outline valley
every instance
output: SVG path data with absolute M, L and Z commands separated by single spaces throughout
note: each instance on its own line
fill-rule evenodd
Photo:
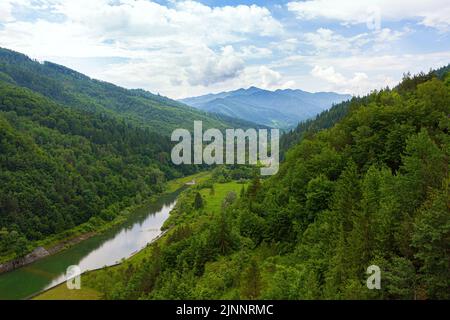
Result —
M 152 299 L 156 300 L 263 299 L 299 300 L 316 299 L 449 299 L 449 236 L 450 228 L 448 158 L 449 145 L 450 81 L 449 66 L 416 75 L 406 74 L 395 87 L 377 90 L 360 97 L 339 97 L 341 102 L 306 116 L 303 122 L 289 114 L 290 124 L 271 112 L 264 120 L 246 115 L 228 114 L 208 113 L 142 90 L 129 90 L 96 80 L 59 65 L 34 61 L 16 52 L 0 49 L 0 262 L 22 258 L 39 246 L 49 249 L 81 235 L 92 235 L 87 239 L 21 268 L 0 275 L 0 299 L 95 299 L 118 300 Z M 180 125 L 191 130 L 196 120 L 202 121 L 205 128 L 240 128 L 297 127 L 281 136 L 281 163 L 277 174 L 269 177 L 261 176 L 256 165 L 177 165 L 169 158 L 173 145 L 169 133 Z M 83 269 L 82 290 L 68 292 L 64 286 L 66 268 L 75 263 Z M 383 272 L 383 285 L 379 291 L 366 287 L 367 266 L 378 265 Z M 272 94 L 253 87 L 247 90 L 192 100 L 225 99 L 236 94 L 247 103 L 250 96 Z M 281 91 L 277 93 L 293 99 L 293 94 L 311 96 L 303 91 Z M 265 95 L 258 104 L 275 102 Z M 252 114 L 266 115 L 247 106 Z

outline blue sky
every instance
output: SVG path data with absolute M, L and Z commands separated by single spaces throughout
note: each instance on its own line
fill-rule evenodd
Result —
M 355 94 L 364 94 L 374 89 L 395 85 L 407 70 L 415 73 L 448 64 L 450 60 L 450 2 L 446 0 L 413 1 L 403 0 L 378 0 L 356 1 L 349 0 L 265 1 L 224 1 L 200 0 L 196 1 L 100 0 L 1 0 L 0 5 L 0 46 L 23 52 L 36 59 L 52 61 L 66 65 L 90 76 L 130 88 L 142 88 L 174 98 L 179 98 L 252 86 L 256 86 L 272 90 L 280 88 L 298 88 L 310 91 L 332 91 Z

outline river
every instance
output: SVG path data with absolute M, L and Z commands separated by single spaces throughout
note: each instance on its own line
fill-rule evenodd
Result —
M 160 228 L 168 217 L 170 212 L 176 204 L 177 197 L 181 190 L 173 193 L 160 196 L 158 200 L 132 213 L 125 223 L 115 227 L 99 235 L 92 237 L 73 246 L 68 249 L 37 261 L 24 267 L 0 275 L 0 299 L 24 299 L 65 281 L 65 272 L 70 265 L 78 265 L 82 272 L 116 264 L 121 260 L 130 256 L 144 247 L 161 234 Z

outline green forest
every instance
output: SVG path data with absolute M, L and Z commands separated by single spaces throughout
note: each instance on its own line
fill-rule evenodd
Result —
M 344 116 L 341 112 L 329 113 L 328 119 L 339 119 L 334 125 L 327 124 L 328 129 L 315 130 L 328 121 L 319 116 L 319 124 L 310 123 L 310 130 L 305 129 L 292 144 L 277 175 L 262 181 L 257 174 L 247 181 L 232 182 L 232 169 L 217 168 L 208 180 L 184 192 L 165 226 L 169 230 L 163 238 L 144 250 L 142 254 L 116 267 L 89 274 L 86 278 L 89 286 L 99 291 L 103 299 L 450 299 L 450 259 L 449 154 L 450 75 L 442 70 L 439 74 L 433 72 L 414 76 L 407 74 L 397 88 L 378 91 L 335 108 L 348 110 Z M 382 290 L 369 290 L 366 286 L 366 268 L 376 264 L 382 271 Z

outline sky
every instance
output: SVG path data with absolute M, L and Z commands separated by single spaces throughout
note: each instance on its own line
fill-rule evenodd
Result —
M 255 86 L 270 90 L 292 88 L 313 92 L 330 91 L 360 95 L 388 86 L 392 87 L 400 81 L 404 72 L 415 73 L 450 64 L 450 0 L 371 0 L 363 1 L 345 0 L 267 1 L 245 0 L 221 1 L 131 0 L 0 0 L 0 46 L 24 53 L 37 60 L 47 60 L 67 66 L 94 78 L 107 81 L 128 88 L 140 88 L 176 99 Z

